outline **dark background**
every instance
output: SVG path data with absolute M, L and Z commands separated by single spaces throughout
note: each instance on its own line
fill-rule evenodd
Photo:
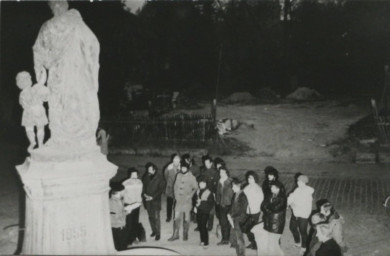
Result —
M 279 1 L 231 1 L 223 11 L 211 1 L 150 1 L 138 16 L 125 11 L 119 1 L 70 1 L 70 8 L 78 9 L 86 23 L 96 35 L 101 44 L 100 65 L 100 90 L 99 95 L 102 115 L 111 116 L 121 110 L 125 83 L 142 84 L 157 93 L 178 90 L 193 98 L 207 100 L 216 96 L 217 77 L 219 73 L 218 97 L 221 98 L 235 91 L 249 91 L 255 95 L 263 88 L 268 88 L 283 96 L 291 92 L 298 86 L 310 87 L 329 97 L 360 96 L 379 98 L 383 88 L 383 67 L 390 59 L 390 1 L 297 1 L 290 11 L 291 21 L 281 21 Z M 19 123 L 22 110 L 18 102 L 19 89 L 15 86 L 15 75 L 22 70 L 33 72 L 32 47 L 42 24 L 53 16 L 46 1 L 25 1 L 15 2 L 1 2 L 1 85 L 0 90 L 2 123 Z

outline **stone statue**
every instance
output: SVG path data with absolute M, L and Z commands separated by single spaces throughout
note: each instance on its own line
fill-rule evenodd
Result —
M 79 151 L 87 151 L 96 145 L 95 135 L 100 117 L 97 93 L 98 89 L 98 78 L 100 45 L 95 35 L 84 22 L 80 14 L 76 9 L 69 9 L 67 1 L 49 1 L 49 5 L 54 16 L 43 24 L 33 47 L 34 61 L 34 68 L 38 81 L 41 75 L 40 70 L 44 67 L 49 71 L 47 85 L 50 91 L 48 102 L 49 106 L 49 125 L 51 133 L 50 139 L 46 144 L 51 148 L 69 152 L 74 150 Z
M 47 101 L 49 94 L 49 90 L 44 84 L 46 80 L 46 70 L 42 68 L 40 71 L 40 79 L 38 83 L 32 86 L 32 81 L 31 76 L 28 72 L 24 71 L 18 73 L 16 77 L 16 83 L 18 87 L 22 90 L 19 97 L 19 104 L 23 107 L 22 124 L 25 128 L 28 139 L 30 143 L 28 150 L 29 152 L 36 146 L 34 127 L 37 126 L 37 133 L 38 147 L 41 147 L 43 145 L 44 135 L 44 127 L 48 122 L 43 102 Z
M 40 87 L 47 89 L 48 113 L 50 138 L 43 146 L 31 151 L 24 163 L 16 167 L 26 193 L 25 227 L 21 255 L 116 255 L 111 230 L 109 203 L 107 194 L 109 181 L 116 173 L 117 167 L 108 161 L 106 156 L 101 153 L 95 136 L 99 121 L 98 86 L 99 56 L 100 46 L 96 37 L 83 21 L 78 10 L 68 10 L 68 2 L 61 0 L 48 2 L 54 16 L 43 24 L 33 47 L 35 73 L 39 83 L 31 88 L 31 77 L 26 71 L 17 76 L 17 84 L 22 88 L 21 101 L 26 113 L 30 110 L 30 95 L 40 95 L 28 92 Z M 38 124 L 44 124 L 48 121 L 43 117 Z M 42 99 L 36 96 L 38 104 L 41 107 Z M 37 119 L 34 111 L 33 122 Z M 32 127 L 29 122 L 25 127 Z M 38 141 L 41 136 L 38 130 Z M 39 108 L 41 114 L 44 108 Z M 42 86 L 46 82 L 47 87 Z

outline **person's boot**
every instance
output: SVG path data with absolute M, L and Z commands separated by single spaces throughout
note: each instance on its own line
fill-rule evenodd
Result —
M 174 228 L 173 234 L 168 240 L 168 241 L 172 241 L 180 239 L 179 238 L 179 231 L 180 227 L 180 223 L 179 221 L 181 220 L 174 220 L 174 226 L 173 224 Z
M 183 240 L 186 241 L 188 240 L 188 235 L 189 225 L 189 221 L 184 221 L 183 224 Z

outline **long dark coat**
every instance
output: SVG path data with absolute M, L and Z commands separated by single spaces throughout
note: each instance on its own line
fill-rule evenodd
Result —
M 161 210 L 161 196 L 165 189 L 165 182 L 163 177 L 162 174 L 157 171 L 156 171 L 155 175 L 151 176 L 147 174 L 143 176 L 143 187 L 142 196 L 144 204 L 144 205 L 146 209 Z M 145 193 L 153 198 L 151 201 L 146 201 L 144 195 Z
M 282 234 L 284 229 L 285 223 L 287 204 L 287 200 L 286 196 L 280 195 L 275 197 L 271 196 L 267 196 L 263 202 L 262 209 L 264 213 L 263 217 L 264 221 L 264 229 L 269 232 L 273 233 Z

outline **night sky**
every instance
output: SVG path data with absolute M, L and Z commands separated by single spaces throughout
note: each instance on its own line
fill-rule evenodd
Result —
M 220 96 L 226 96 L 235 91 L 248 91 L 255 95 L 260 88 L 270 88 L 283 96 L 291 92 L 295 86 L 304 86 L 316 89 L 322 93 L 375 96 L 379 96 L 383 89 L 383 65 L 390 61 L 390 1 L 348 1 L 342 6 L 320 4 L 314 1 L 305 1 L 293 14 L 294 19 L 288 28 L 280 19 L 280 7 L 277 1 L 257 1 L 255 6 L 248 5 L 246 1 L 242 1 L 228 12 L 216 14 L 211 7 L 211 1 L 201 2 L 203 6 L 200 10 L 195 1 L 150 1 L 138 16 L 125 11 L 119 1 L 70 1 L 70 7 L 79 10 L 85 22 L 96 35 L 101 45 L 100 60 L 99 97 L 102 114 L 110 116 L 120 111 L 120 101 L 123 97 L 125 84 L 129 81 L 136 84 L 143 84 L 159 93 L 175 90 L 186 91 L 189 97 L 202 97 L 208 99 L 215 97 L 219 58 L 219 52 L 223 53 L 220 68 Z M 4 119 L 19 122 L 22 109 L 17 101 L 20 91 L 15 85 L 15 75 L 22 70 L 33 71 L 32 48 L 41 25 L 53 16 L 46 1 L 2 1 L 1 6 L 1 79 L 1 106 L 7 110 L 0 115 L 9 115 Z
M 25 70 L 33 74 L 33 57 L 32 48 L 42 24 L 53 16 L 48 6 L 46 1 L 20 1 L 22 2 L 11 1 L 1 2 L 1 93 L 11 98 L 13 102 L 12 106 L 15 110 L 13 116 L 18 115 L 21 110 L 18 106 L 17 99 L 20 91 L 15 85 L 15 75 L 20 71 Z M 102 61 L 102 56 L 110 56 L 109 50 L 115 49 L 115 43 L 107 35 L 116 33 L 118 29 L 117 23 L 126 18 L 131 19 L 131 15 L 123 10 L 119 1 L 89 3 L 89 1 L 78 2 L 70 2 L 70 8 L 74 8 L 79 10 L 84 20 L 97 37 L 101 45 L 101 53 L 100 58 L 101 70 L 107 69 L 112 72 L 115 63 Z M 116 76 L 115 71 L 113 71 L 110 76 Z
M 172 2 L 157 3 L 159 11 L 151 10 L 146 10 L 142 19 L 124 10 L 120 1 L 69 1 L 70 7 L 79 10 L 85 22 L 96 35 L 100 43 L 101 50 L 100 54 L 99 91 L 99 96 L 102 113 L 114 113 L 118 107 L 118 101 L 123 95 L 124 84 L 128 81 L 145 84 L 163 92 L 167 86 L 175 87 L 169 81 L 176 81 L 176 86 L 182 86 L 182 79 L 190 81 L 194 78 L 210 83 L 214 82 L 216 78 L 215 72 L 217 57 L 217 51 L 214 34 L 196 18 L 196 14 L 190 12 L 189 2 L 184 3 L 182 8 L 179 2 Z M 1 93 L 8 96 L 5 103 L 7 109 L 12 108 L 12 119 L 18 120 L 21 110 L 17 101 L 19 90 L 15 85 L 15 76 L 19 71 L 26 70 L 33 74 L 33 63 L 32 48 L 42 24 L 53 16 L 46 1 L 7 1 L 1 3 Z M 166 72 L 165 66 L 172 70 L 180 68 L 180 72 L 175 72 L 176 76 L 172 76 Z M 158 19 L 166 21 L 166 24 L 161 24 Z M 180 7 L 170 8 L 172 4 Z M 189 15 L 193 15 L 191 19 L 186 19 Z M 152 19 L 156 17 L 157 21 Z

